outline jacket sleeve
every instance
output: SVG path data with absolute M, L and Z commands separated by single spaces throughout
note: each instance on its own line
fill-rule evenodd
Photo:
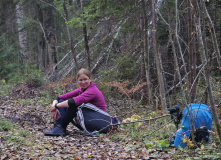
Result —
M 68 100 L 68 106 L 71 107 L 75 107 L 75 105 L 76 107 L 75 102 L 73 98 L 69 99 Z
M 58 98 L 60 99 L 67 100 L 74 97 L 78 96 L 80 93 L 80 88 L 76 89 L 72 91 L 65 94 L 59 95 Z

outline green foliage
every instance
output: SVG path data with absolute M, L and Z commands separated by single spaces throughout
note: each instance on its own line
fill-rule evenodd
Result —
M 154 141 L 150 141 L 146 139 L 145 138 L 144 143 L 146 148 L 163 149 L 162 148 L 170 146 L 169 145 L 169 144 L 168 140 L 159 140 L 155 142 Z
M 63 6 L 62 1 L 58 0 L 54 0 L 54 5 L 55 5 L 57 10 L 59 10 L 59 12 L 63 13 L 64 12 L 63 9 L 64 11 L 62 4 Z
M 172 8 L 175 8 L 175 1 L 173 0 L 168 0 L 167 3 L 168 1 L 168 6 Z
M 12 84 L 0 83 L 0 88 L 1 88 L 0 92 L 0 96 L 4 96 L 3 97 L 8 95 L 14 87 L 14 85 Z M 6 80 L 1 80 L 4 81 Z
M 162 44 L 168 41 L 169 32 L 167 27 L 162 20 L 160 20 L 157 26 L 157 35 L 160 43 Z
M 11 122 L 0 120 L 0 131 L 9 131 L 13 129 L 14 127 L 14 126 Z
M 146 139 L 144 141 L 145 147 L 150 148 L 153 146 L 153 142 Z
M 39 102 L 52 102 L 53 100 L 56 96 L 55 94 L 50 94 L 52 93 L 47 90 L 43 90 L 41 91 L 40 91 L 39 95 L 41 96 L 41 100 L 40 98 Z M 57 96 L 59 93 L 63 93 L 60 91 L 63 89 L 58 88 L 61 90 L 55 92 L 58 93 Z
M 41 91 L 40 93 L 41 97 L 43 97 L 47 98 L 47 102 L 49 102 L 53 100 L 54 98 L 62 93 L 63 89 L 61 86 L 57 85 L 53 86 L 46 86 L 47 90 L 45 91 Z
M 81 14 L 79 8 L 81 7 L 79 6 L 74 5 L 76 4 L 68 3 L 66 2 L 65 4 L 69 14 L 68 15 L 69 21 L 64 22 L 66 23 L 71 27 L 82 27 L 83 22 L 83 18 L 87 17 L 84 15 L 86 14 Z M 55 5 L 57 10 L 61 13 L 63 18 L 65 17 L 64 14 L 63 2 L 59 0 L 55 0 L 54 2 L 54 6 Z M 80 3 L 79 4 L 80 6 Z
M 109 11 L 107 7 L 107 1 L 105 0 L 104 1 L 94 0 L 95 1 L 91 1 L 90 5 L 84 7 L 84 12 L 85 10 L 86 15 L 91 15 L 88 20 L 92 20 L 96 18 L 100 18 L 104 15 L 106 14 L 104 13 Z M 106 12 L 105 10 L 106 8 Z
M 113 1 L 105 0 L 101 0 L 103 1 L 98 0 L 94 0 L 87 3 L 84 6 L 84 14 L 79 16 L 80 18 L 85 20 L 85 23 L 93 23 L 100 19 L 104 18 L 105 17 L 109 17 L 108 20 L 110 17 L 120 19 L 126 19 L 130 13 L 140 12 L 139 3 L 133 0 L 123 1 L 125 0 L 111 0 Z
M 135 63 L 133 63 L 133 60 L 129 57 L 124 56 L 122 57 L 114 58 L 110 59 L 114 62 L 113 63 L 117 64 L 116 68 L 118 69 L 112 69 L 108 71 L 99 71 L 99 73 L 103 75 L 104 79 L 102 80 L 105 82 L 110 81 L 108 82 L 115 80 L 120 80 L 133 79 L 136 74 L 136 64 L 140 63 L 139 62 Z
M 72 19 L 68 21 L 68 23 L 71 27 L 75 26 L 82 27 L 83 26 L 83 22 L 81 18 L 79 17 L 74 17 L 76 18 L 72 18 Z
M 36 101 L 32 99 L 18 99 L 17 98 L 16 103 L 18 103 L 22 105 L 27 105 L 34 106 L 36 103 Z
M 113 15 L 117 17 L 124 15 L 122 16 L 124 16 L 132 12 L 133 10 L 133 12 L 138 11 L 135 9 L 139 9 L 139 3 L 135 2 L 137 1 L 130 0 L 126 1 L 122 0 L 113 0 L 111 1 L 107 0 L 101 1 L 97 0 L 96 3 L 94 0 L 92 4 L 91 2 L 92 10 L 95 7 L 101 11 L 101 15 Z M 107 14 L 102 14 L 105 13 Z
M 101 74 L 103 78 L 100 80 L 103 82 L 109 82 L 114 80 L 115 78 L 116 76 L 117 78 L 117 72 L 112 69 L 110 70 L 99 70 L 98 73 L 100 76 Z
M 159 149 L 160 149 L 164 147 L 168 147 L 169 146 L 169 142 L 166 140 L 158 140 L 157 143 L 157 147 L 159 147 Z
M 3 135 L 5 134 L 1 135 L 5 138 L 3 140 L 7 143 L 5 144 L 15 143 L 20 145 L 31 146 L 35 143 L 34 142 L 28 141 L 26 140 L 27 136 L 29 139 L 32 135 L 31 136 L 30 132 L 23 130 L 25 129 L 19 129 L 16 125 L 15 126 L 12 122 L 4 120 L 0 120 L 0 131 L 7 134 Z M 10 133 L 10 135 L 9 137 L 7 133 Z
M 29 86 L 32 87 L 38 87 L 45 83 L 46 80 L 43 73 L 40 69 L 36 69 L 36 66 L 33 64 L 28 64 L 25 69 L 24 80 L 27 81 L 28 81 Z
M 17 70 L 15 69 L 19 68 L 19 65 L 17 56 L 18 52 L 16 50 L 14 45 L 10 44 L 10 43 L 7 39 L 7 35 L 6 33 L 1 36 L 0 37 L 0 70 L 0 79 L 5 79 L 7 81 L 9 78 L 10 74 L 16 73 Z
M 116 59 L 111 59 L 114 61 L 118 64 L 119 74 L 118 76 L 120 80 L 125 79 L 134 79 L 136 74 L 135 75 L 136 71 L 136 67 L 137 67 L 136 65 L 140 63 L 138 61 L 136 62 L 133 61 L 131 57 L 129 57 L 123 56 L 125 57 L 121 57 Z
M 18 57 L 18 53 L 16 50 L 15 46 L 11 44 L 10 43 L 7 39 L 7 34 L 3 34 L 0 38 L 0 64 L 1 62 L 0 69 L 0 79 L 5 81 L 5 83 L 9 82 L 10 83 L 14 83 L 29 82 L 30 86 L 35 86 L 37 87 L 44 83 L 45 79 L 44 80 L 43 74 L 40 70 L 36 69 L 36 65 L 29 63 L 31 64 L 27 64 L 23 65 L 19 63 Z
M 169 0 L 162 4 L 162 6 L 160 8 L 160 12 L 163 17 L 166 21 L 166 22 L 171 24 L 172 22 L 175 23 L 175 1 L 173 0 Z M 160 44 L 164 44 L 168 42 L 168 38 L 169 32 L 168 27 L 165 23 L 162 18 L 159 18 L 159 20 L 157 24 L 157 33 L 158 39 Z
M 138 27 L 136 24 L 134 24 L 126 23 L 121 29 L 122 32 L 126 34 L 128 33 L 132 33 L 136 31 L 137 31 Z
M 31 135 L 31 134 L 23 129 L 19 130 L 18 131 L 18 135 L 23 136 L 21 137 L 26 137 Z
M 21 67 L 20 69 L 16 69 L 17 72 L 14 72 L 8 75 L 8 82 L 11 83 L 23 83 L 21 82 L 28 84 L 29 87 L 38 87 L 45 83 L 46 80 L 42 71 L 36 68 L 34 64 L 27 64 L 23 67 L 25 68 L 21 70 Z

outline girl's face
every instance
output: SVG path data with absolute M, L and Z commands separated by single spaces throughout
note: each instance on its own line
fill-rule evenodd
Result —
M 81 88 L 85 89 L 88 88 L 89 84 L 90 86 L 91 79 L 92 78 L 90 78 L 86 75 L 85 74 L 81 74 L 78 78 L 78 82 Z

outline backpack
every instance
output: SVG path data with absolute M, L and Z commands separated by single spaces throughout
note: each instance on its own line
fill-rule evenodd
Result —
M 106 112 L 105 112 L 97 107 L 89 103 L 85 103 L 87 104 L 83 104 L 78 107 L 77 116 L 73 119 L 74 123 L 74 125 L 84 132 L 85 133 L 91 135 L 95 135 L 98 133 L 103 133 L 105 134 L 116 129 L 117 127 L 118 126 L 113 124 L 118 124 L 120 123 L 116 117 L 113 117 Z
M 187 144 L 186 141 L 184 144 L 183 139 L 186 136 L 187 139 L 192 138 L 190 135 L 191 128 L 189 120 L 189 116 L 190 117 L 192 122 L 194 122 L 194 126 L 196 131 L 194 134 L 195 134 L 195 141 L 198 142 L 204 141 L 207 143 L 209 142 L 210 136 L 209 130 L 211 130 L 212 124 L 212 116 L 207 105 L 200 103 L 201 104 L 193 103 L 188 105 L 190 111 L 190 115 L 188 114 L 188 110 L 186 106 L 184 109 L 182 115 L 182 119 L 181 128 L 178 130 L 177 130 L 174 142 L 174 144 L 178 149 L 178 147 L 185 148 Z

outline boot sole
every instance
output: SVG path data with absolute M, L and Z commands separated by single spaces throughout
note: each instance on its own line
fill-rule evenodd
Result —
M 62 136 L 66 136 L 68 134 L 43 134 L 46 136 L 57 136 L 55 137 Z

